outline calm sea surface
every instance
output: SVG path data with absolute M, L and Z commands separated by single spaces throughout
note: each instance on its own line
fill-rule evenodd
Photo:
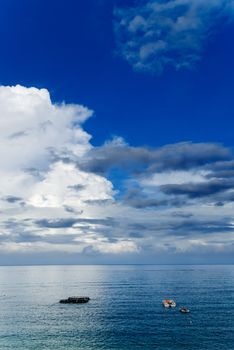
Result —
M 234 266 L 153 266 L 48 266 L 26 267 L 0 267 L 0 349 L 23 350 L 39 350 L 46 349 L 67 350 L 72 349 L 87 350 L 112 349 L 121 350 L 146 349 L 175 350 L 181 349 L 192 350 L 234 350 Z M 89 303 L 81 305 L 69 305 L 59 304 L 57 300 L 73 295 L 87 295 L 92 299 Z M 161 302 L 163 298 L 174 298 L 179 306 L 189 306 L 191 314 L 181 314 L 178 308 L 168 310 L 163 308 Z

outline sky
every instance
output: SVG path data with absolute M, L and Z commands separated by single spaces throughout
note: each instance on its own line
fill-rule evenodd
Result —
M 0 218 L 0 265 L 41 264 L 142 264 L 234 264 L 234 158 L 233 149 L 234 105 L 233 101 L 234 67 L 234 0 L 89 0 L 20 0 L 2 0 L 0 18 L 0 157 L 1 161 Z

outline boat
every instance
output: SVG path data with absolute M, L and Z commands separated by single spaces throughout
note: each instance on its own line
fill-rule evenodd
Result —
M 181 307 L 180 310 L 181 313 L 188 313 L 191 311 L 186 307 Z
M 166 308 L 172 308 L 176 307 L 176 302 L 174 300 L 170 299 L 166 299 L 162 301 L 163 306 Z

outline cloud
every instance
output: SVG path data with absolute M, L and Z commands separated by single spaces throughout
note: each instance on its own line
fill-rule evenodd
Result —
M 189 235 L 193 237 L 195 232 L 197 237 L 197 235 L 203 236 L 203 234 L 213 234 L 217 232 L 219 233 L 222 232 L 228 232 L 232 233 L 234 228 L 234 226 L 231 219 L 225 218 L 218 220 L 214 218 L 211 220 L 203 220 L 189 219 L 182 221 L 178 223 L 174 222 L 170 229 L 173 234 L 177 234 L 181 236 L 187 236 Z
M 178 208 L 184 205 L 185 205 L 186 201 L 180 198 L 155 198 L 154 196 L 145 194 L 143 190 L 139 189 L 140 188 L 136 189 L 132 188 L 134 189 L 129 189 L 124 197 L 124 201 L 129 205 L 139 209 L 142 208 L 152 208 L 167 207 L 171 207 Z
M 160 187 L 161 191 L 167 194 L 180 195 L 186 195 L 191 198 L 194 198 L 207 196 L 214 195 L 214 194 L 234 188 L 234 179 L 230 179 L 232 180 L 213 180 L 208 182 L 198 183 L 193 183 L 173 184 L 163 185 Z
M 205 165 L 207 166 L 212 163 L 231 159 L 231 151 L 219 144 L 211 143 L 196 143 L 186 142 L 174 144 L 152 149 L 145 147 L 134 147 L 127 145 L 122 139 L 118 138 L 106 143 L 100 147 L 93 148 L 87 151 L 85 158 L 82 158 L 79 166 L 86 171 L 89 171 L 100 174 L 104 174 L 115 168 L 120 168 L 133 173 L 140 173 L 145 171 L 153 173 L 154 172 L 162 172 L 168 170 L 186 170 L 200 167 Z
M 116 8 L 114 13 L 115 19 L 115 31 L 117 47 L 118 52 L 127 62 L 131 64 L 134 70 L 158 74 L 162 73 L 167 67 L 172 67 L 177 70 L 183 68 L 191 68 L 200 60 L 205 47 L 206 43 L 214 34 L 217 25 L 223 20 L 227 22 L 234 17 L 234 0 L 170 0 L 166 1 L 156 0 L 146 0 L 138 3 L 135 7 Z
M 71 227 L 76 223 L 76 219 L 70 218 L 66 218 L 68 219 L 61 219 L 53 220 L 41 219 L 36 221 L 36 222 L 34 223 L 40 227 L 47 228 L 66 228 Z
M 113 226 L 114 222 L 115 221 L 111 218 L 102 219 L 86 218 L 68 218 L 64 219 L 55 219 L 51 220 L 45 219 L 41 219 L 36 221 L 35 224 L 39 226 L 39 227 L 48 228 L 65 228 L 72 227 L 76 224 L 82 223 L 83 224 L 101 225 L 108 226 Z
M 22 199 L 23 198 L 14 196 L 8 195 L 10 196 L 7 196 L 1 199 L 5 201 L 6 201 L 10 203 L 16 203 L 22 201 Z
M 177 208 L 194 204 L 194 200 L 200 200 L 204 198 L 203 203 L 216 203 L 231 202 L 233 197 L 232 191 L 234 187 L 233 166 L 233 154 L 231 150 L 219 144 L 211 143 L 198 143 L 186 142 L 162 146 L 157 148 L 137 147 L 133 147 L 129 145 L 120 138 L 115 138 L 101 146 L 89 149 L 79 165 L 84 171 L 96 173 L 103 176 L 111 176 L 113 170 L 117 170 L 121 172 L 121 176 L 125 179 L 125 186 L 126 190 L 120 197 L 125 204 L 139 209 L 150 208 L 168 208 L 172 207 Z
M 74 189 L 76 191 L 80 191 L 85 189 L 85 186 L 81 184 L 77 184 L 75 185 L 70 186 L 67 188 Z
M 0 227 L 0 262 L 7 256 L 17 263 L 17 259 L 40 259 L 40 263 L 44 262 L 43 257 L 53 256 L 56 262 L 62 255 L 64 260 L 75 263 L 80 261 L 91 262 L 150 262 L 154 262 L 155 256 L 163 258 L 170 257 L 176 261 L 182 254 L 198 254 L 201 249 L 219 254 L 230 253 L 233 233 L 234 178 L 233 173 L 234 157 L 231 149 L 215 143 L 199 143 L 185 142 L 153 148 L 147 147 L 134 147 L 128 144 L 121 138 L 115 138 L 98 147 L 94 147 L 91 142 L 91 136 L 84 129 L 84 122 L 93 114 L 88 108 L 78 105 L 56 104 L 51 101 L 47 90 L 19 86 L 11 87 L 0 88 L 0 138 L 1 179 L 0 198 L 1 204 Z
M 162 234 L 169 237 L 186 237 L 190 236 L 195 239 L 199 238 L 197 237 L 205 238 L 205 236 L 214 234 L 215 233 L 233 233 L 234 225 L 231 217 L 215 218 L 195 218 L 192 216 L 188 216 L 184 215 L 180 216 L 173 216 L 169 219 L 159 223 L 155 222 L 149 225 L 149 222 L 135 223 L 130 225 L 131 230 L 134 230 L 134 237 L 146 237 L 146 232 L 150 232 L 158 236 Z M 176 243 L 180 245 L 180 240 Z
M 53 104 L 46 89 L 27 88 L 18 85 L 13 87 L 7 86 L 0 86 L 0 131 L 1 143 L 0 148 L 1 168 L 0 172 L 1 178 L 1 190 L 0 190 L 2 213 L 0 224 L 2 235 L 9 238 L 23 233 L 31 239 L 27 246 L 29 250 L 34 248 L 32 234 L 38 239 L 48 234 L 57 235 L 57 230 L 62 231 L 61 235 L 69 235 L 76 223 L 79 223 L 80 218 L 70 218 L 69 213 L 81 216 L 85 209 L 85 217 L 82 221 L 83 228 L 77 231 L 84 231 L 89 229 L 88 224 L 93 226 L 107 223 L 107 219 L 103 219 L 102 213 L 99 214 L 99 218 L 93 218 L 92 208 L 85 202 L 90 201 L 94 203 L 93 208 L 100 201 L 104 202 L 113 199 L 114 193 L 112 184 L 104 177 L 79 169 L 77 165 L 86 152 L 92 148 L 90 141 L 91 136 L 83 130 L 82 124 L 92 115 L 92 111 L 80 105 L 66 104 Z M 3 245 L 1 249 L 12 249 L 16 251 L 24 249 L 26 242 L 17 244 Z M 56 250 L 56 245 L 50 243 L 51 250 Z M 41 246 L 37 248 L 43 250 L 44 240 L 41 240 Z M 11 217 L 15 218 L 12 222 Z

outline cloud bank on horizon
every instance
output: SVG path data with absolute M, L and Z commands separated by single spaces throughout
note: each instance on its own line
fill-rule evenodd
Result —
M 132 258 L 134 262 L 154 262 L 161 257 L 171 257 L 178 262 L 182 256 L 225 257 L 234 253 L 234 221 L 233 215 L 234 193 L 234 156 L 231 149 L 215 143 L 194 143 L 188 142 L 166 145 L 157 148 L 133 147 L 117 137 L 98 147 L 91 145 L 91 137 L 84 129 L 83 123 L 92 115 L 92 111 L 80 105 L 62 104 L 53 104 L 46 89 L 29 88 L 18 86 L 0 86 L 0 132 L 1 180 L 0 199 L 1 203 L 0 242 L 1 262 L 4 257 L 31 256 L 40 255 L 42 261 L 45 254 L 58 257 L 62 254 L 73 256 L 73 262 L 78 262 L 86 256 L 91 262 L 106 261 L 127 261 Z
M 215 35 L 216 29 L 216 25 L 220 23 L 230 23 L 234 18 L 234 0 L 210 0 L 206 1 L 202 0 L 146 0 L 139 2 L 135 7 L 115 8 L 115 33 L 118 53 L 132 66 L 135 71 L 147 72 L 153 74 L 160 74 L 168 67 L 172 67 L 177 70 L 184 68 L 192 68 L 201 58 L 204 49 L 208 41 Z

